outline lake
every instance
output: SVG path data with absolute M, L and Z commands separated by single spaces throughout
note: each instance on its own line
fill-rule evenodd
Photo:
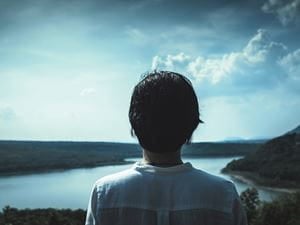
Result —
M 18 208 L 47 208 L 51 207 L 56 208 L 68 208 L 75 209 L 79 208 L 86 209 L 91 189 L 95 181 L 103 176 L 123 170 L 133 166 L 129 164 L 127 165 L 103 166 L 104 167 L 74 169 L 65 171 L 27 175 L 20 175 L 5 177 L 0 177 L 0 209 L 7 205 Z M 184 162 L 190 161 L 194 167 L 219 176 L 232 180 L 232 178 L 226 175 L 221 174 L 220 171 L 230 161 L 240 157 L 219 157 L 217 158 L 183 158 Z M 279 192 L 259 187 L 255 187 L 258 189 L 260 197 L 263 200 L 269 201 L 278 196 Z M 249 187 L 249 185 L 237 180 L 233 180 L 239 193 Z M 141 159 L 133 158 L 128 160 L 136 161 Z

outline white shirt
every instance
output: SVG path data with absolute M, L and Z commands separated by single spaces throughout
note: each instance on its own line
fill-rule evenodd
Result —
M 131 168 L 118 173 L 106 176 L 100 179 L 96 182 L 92 191 L 88 207 L 86 221 L 86 225 L 175 225 L 179 224 L 184 225 L 195 225 L 199 224 L 206 225 L 246 225 L 247 221 L 240 200 L 233 183 L 224 179 L 194 168 L 190 163 L 186 163 L 170 167 L 158 167 L 137 162 Z

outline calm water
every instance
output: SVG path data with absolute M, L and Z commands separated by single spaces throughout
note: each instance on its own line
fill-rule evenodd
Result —
M 19 208 L 46 208 L 50 207 L 59 208 L 81 208 L 86 209 L 90 192 L 93 184 L 100 177 L 129 168 L 132 165 L 118 165 L 114 166 L 107 166 L 95 168 L 83 169 L 76 169 L 59 172 L 48 173 L 29 175 L 14 176 L 8 177 L 0 177 L 0 209 L 7 205 Z M 237 158 L 235 157 L 227 157 L 225 158 L 184 158 L 185 162 L 189 161 L 195 167 L 219 176 L 225 177 L 227 179 L 232 179 L 228 176 L 220 174 L 220 170 L 230 161 Z M 258 188 L 261 200 L 270 200 L 276 197 L 280 193 L 272 191 Z M 249 185 L 233 180 L 239 192 L 245 190 Z M 130 159 L 133 160 L 140 160 L 138 159 Z

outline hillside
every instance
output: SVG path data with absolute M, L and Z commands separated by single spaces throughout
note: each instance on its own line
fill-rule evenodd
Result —
M 251 141 L 243 142 L 207 142 L 191 143 L 193 144 L 183 146 L 182 154 L 183 156 L 200 157 L 210 157 L 212 156 L 217 157 L 244 156 L 255 151 L 256 150 L 263 144 L 261 143 L 257 143 L 256 140 L 252 143 Z
M 272 139 L 264 144 L 254 152 L 246 156 L 242 159 L 231 161 L 223 170 L 224 173 L 229 173 L 241 175 L 254 180 L 258 183 L 269 186 L 288 187 L 300 187 L 300 140 L 299 127 L 282 136 Z
M 138 146 L 134 144 L 124 144 L 104 142 L 53 142 L 31 141 L 0 141 L 0 174 L 29 173 L 66 169 L 88 167 L 93 167 L 111 164 L 125 164 L 124 158 L 141 156 Z
M 300 134 L 300 124 L 299 126 L 292 130 L 286 133 L 289 134 L 294 134 L 292 133 Z

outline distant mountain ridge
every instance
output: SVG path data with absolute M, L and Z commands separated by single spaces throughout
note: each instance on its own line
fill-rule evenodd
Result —
M 258 144 L 262 144 L 266 142 L 272 138 L 262 138 L 260 139 L 239 139 L 225 140 L 217 142 L 218 143 L 246 143 L 244 144 L 249 143 Z
M 215 142 L 220 143 L 263 143 L 273 138 L 273 136 L 257 136 L 249 138 L 244 138 L 237 136 L 230 136 Z
M 223 170 L 222 172 L 242 175 L 253 179 L 259 183 L 269 186 L 300 187 L 300 125 L 297 128 L 290 131 L 283 135 L 276 138 L 272 139 L 261 146 L 254 152 L 246 156 L 242 159 L 231 161 Z

